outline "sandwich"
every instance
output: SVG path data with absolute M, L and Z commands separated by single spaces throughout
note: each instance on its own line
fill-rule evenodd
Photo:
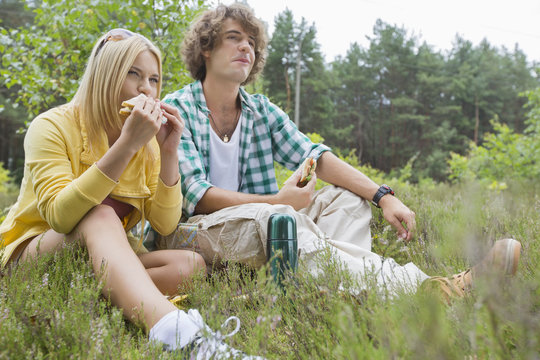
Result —
M 297 186 L 302 187 L 304 187 L 311 179 L 315 171 L 317 162 L 311 157 L 307 157 L 304 161 L 300 167 L 301 171 L 301 177 L 297 185 Z
M 125 101 L 123 101 L 121 105 L 122 107 L 119 112 L 120 116 L 124 119 L 125 119 L 130 115 L 132 110 L 135 106 L 137 104 L 145 101 L 147 97 L 143 94 L 142 93 L 137 96 Z

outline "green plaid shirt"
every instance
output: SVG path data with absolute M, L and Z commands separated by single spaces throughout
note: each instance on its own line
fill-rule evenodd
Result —
M 272 194 L 279 191 L 274 168 L 274 160 L 291 170 L 297 169 L 304 159 L 310 156 L 318 159 L 323 152 L 330 150 L 326 145 L 313 143 L 302 133 L 298 130 L 287 114 L 262 95 L 251 95 L 241 88 L 240 92 L 243 122 L 241 127 L 239 163 L 240 178 L 239 192 L 255 194 Z M 164 101 L 178 108 L 185 125 L 179 149 L 179 161 L 182 178 L 182 190 L 184 197 L 183 216 L 192 216 L 196 205 L 208 189 L 213 186 L 208 180 L 209 174 L 209 156 L 210 150 L 208 109 L 200 80 L 196 81 L 180 90 L 166 96 Z

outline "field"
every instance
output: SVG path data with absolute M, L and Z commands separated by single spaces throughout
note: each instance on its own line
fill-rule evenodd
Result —
M 198 308 L 210 327 L 217 330 L 230 315 L 238 315 L 242 324 L 240 332 L 225 341 L 249 354 L 264 356 L 271 359 L 538 359 L 540 352 L 540 184 L 515 184 L 500 192 L 487 190 L 476 184 L 461 185 L 405 186 L 396 189 L 404 203 L 417 213 L 417 237 L 409 244 L 399 243 L 378 209 L 374 209 L 372 228 L 375 252 L 394 259 L 402 264 L 412 261 L 429 275 L 450 275 L 465 269 L 480 259 L 496 238 L 512 237 L 522 241 L 522 255 L 517 276 L 511 279 L 489 276 L 479 279 L 471 296 L 453 301 L 449 306 L 441 302 L 432 294 L 424 291 L 391 299 L 374 290 L 356 294 L 349 292 L 355 280 L 327 254 L 320 259 L 322 274 L 315 279 L 300 267 L 294 281 L 288 282 L 284 293 L 280 292 L 266 275 L 264 268 L 256 271 L 233 265 L 206 278 L 198 278 L 191 289 L 179 289 L 190 296 L 184 306 Z M 100 295 L 100 286 L 94 277 L 84 250 L 66 247 L 60 254 L 20 266 L 10 274 L 4 271 L 0 280 L 0 359 L 53 359 L 76 358 L 118 359 L 181 358 L 182 353 L 163 353 L 158 346 L 149 344 L 143 332 L 123 319 L 122 314 Z

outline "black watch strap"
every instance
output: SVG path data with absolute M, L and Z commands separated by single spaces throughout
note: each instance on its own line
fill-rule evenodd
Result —
M 395 194 L 393 190 L 388 186 L 389 185 L 384 184 L 380 186 L 380 187 L 374 196 L 372 200 L 372 204 L 380 208 L 379 203 L 380 199 L 385 195 L 389 194 L 394 196 Z

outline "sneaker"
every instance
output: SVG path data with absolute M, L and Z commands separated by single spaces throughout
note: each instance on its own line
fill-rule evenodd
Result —
M 234 330 L 228 334 L 223 334 L 219 331 L 213 332 L 205 323 L 199 312 L 195 309 L 190 309 L 187 314 L 193 322 L 199 326 L 200 330 L 189 344 L 184 348 L 190 353 L 189 358 L 192 360 L 221 359 L 263 360 L 263 357 L 255 356 L 250 356 L 238 350 L 231 347 L 224 342 L 224 339 L 234 335 L 240 330 L 240 321 L 238 317 L 234 316 L 229 317 L 222 325 L 220 329 L 224 329 L 230 321 L 235 320 L 237 325 Z
M 465 297 L 473 289 L 474 279 L 480 276 L 492 273 L 492 274 L 513 276 L 516 273 L 520 257 L 521 245 L 519 241 L 512 239 L 503 239 L 496 242 L 481 262 L 469 269 L 458 274 L 448 277 L 431 277 L 422 283 L 422 288 L 427 288 L 439 293 L 444 300 L 449 304 L 452 298 L 461 297 Z
M 172 295 L 167 297 L 168 300 L 179 309 L 184 311 L 187 310 L 188 306 L 189 299 L 187 294 L 184 294 L 180 295 Z

